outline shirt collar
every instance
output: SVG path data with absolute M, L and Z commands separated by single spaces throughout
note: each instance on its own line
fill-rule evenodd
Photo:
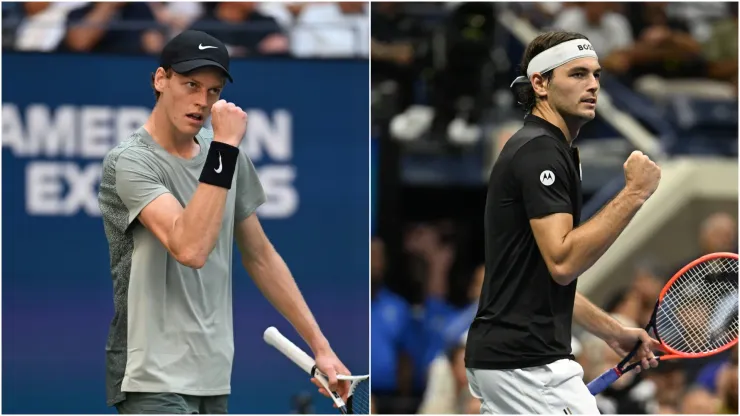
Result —
M 544 119 L 537 116 L 530 114 L 526 114 L 524 122 L 526 123 L 533 123 L 539 125 L 547 130 L 556 137 L 561 140 L 567 145 L 570 146 L 562 130 L 553 124 Z

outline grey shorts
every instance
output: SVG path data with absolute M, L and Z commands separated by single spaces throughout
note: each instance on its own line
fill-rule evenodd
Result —
M 228 414 L 228 395 L 214 396 L 195 396 L 172 393 L 144 393 L 126 392 L 126 400 L 115 405 L 119 414 Z
M 599 414 L 595 399 L 590 393 L 583 381 L 583 368 L 576 362 L 565 358 L 543 366 L 509 370 L 496 370 L 466 369 L 471 394 L 481 400 L 481 414 L 589 414 L 594 415 Z

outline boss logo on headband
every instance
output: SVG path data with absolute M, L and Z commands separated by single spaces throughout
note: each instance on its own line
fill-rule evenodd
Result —
M 581 45 L 578 45 L 578 49 L 581 51 L 586 50 L 593 50 L 593 47 L 589 44 L 585 44 Z

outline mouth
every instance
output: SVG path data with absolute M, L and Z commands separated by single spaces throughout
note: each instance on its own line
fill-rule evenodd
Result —
M 204 119 L 203 118 L 202 114 L 196 113 L 189 113 L 185 115 L 187 116 L 186 117 L 193 121 L 200 122 Z
M 589 98 L 581 100 L 581 102 L 583 102 L 595 105 L 597 101 L 596 98 Z

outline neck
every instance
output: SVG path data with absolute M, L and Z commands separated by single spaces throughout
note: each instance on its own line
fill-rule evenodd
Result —
M 532 114 L 549 122 L 559 128 L 565 136 L 568 143 L 572 143 L 575 138 L 578 134 L 581 126 L 581 123 L 577 121 L 568 121 L 558 112 L 545 103 L 543 105 L 539 105 L 533 109 Z
M 193 156 L 195 143 L 191 135 L 179 132 L 169 121 L 165 112 L 159 105 L 155 105 L 153 110 L 144 127 L 154 140 L 168 152 L 184 158 L 190 158 Z

